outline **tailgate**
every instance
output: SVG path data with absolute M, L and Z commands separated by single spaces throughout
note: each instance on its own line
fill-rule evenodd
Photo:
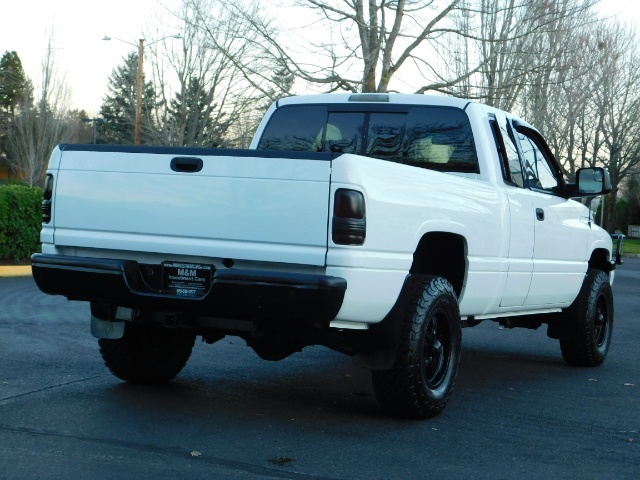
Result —
M 295 158 L 284 158 L 285 152 L 234 151 L 230 150 L 193 153 L 195 149 L 154 148 L 161 153 L 151 153 L 143 147 L 133 151 L 94 151 L 64 150 L 59 164 L 54 201 L 53 205 L 54 239 L 56 245 L 185 255 L 315 265 L 324 266 L 326 253 L 331 162 L 321 154 L 322 159 L 300 158 L 301 154 L 289 154 Z M 197 171 L 188 171 L 194 164 Z

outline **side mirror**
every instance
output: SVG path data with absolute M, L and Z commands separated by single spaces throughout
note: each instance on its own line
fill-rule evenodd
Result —
M 593 196 L 610 193 L 612 189 L 612 186 L 609 173 L 605 168 L 599 167 L 592 167 L 588 168 L 578 169 L 576 177 L 576 187 L 578 196 Z

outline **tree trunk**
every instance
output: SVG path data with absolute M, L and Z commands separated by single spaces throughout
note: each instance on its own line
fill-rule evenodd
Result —
M 617 202 L 618 189 L 616 185 L 612 190 L 609 196 L 608 202 L 606 207 L 605 229 L 610 233 L 615 233 L 616 217 L 615 207 Z

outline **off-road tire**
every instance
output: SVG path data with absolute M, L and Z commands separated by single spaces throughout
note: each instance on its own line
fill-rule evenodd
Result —
M 613 296 L 608 274 L 600 270 L 589 269 L 578 296 L 571 306 L 564 311 L 562 320 L 566 322 L 570 338 L 560 340 L 562 355 L 566 363 L 573 366 L 595 367 L 600 365 L 604 362 L 610 346 L 613 326 L 614 314 Z
M 394 416 L 418 419 L 430 418 L 436 416 L 444 409 L 454 388 L 457 376 L 461 346 L 461 332 L 459 308 L 456 295 L 450 283 L 443 278 L 423 275 L 413 275 L 406 282 L 397 314 L 402 316 L 398 319 L 402 329 L 394 366 L 389 370 L 372 370 L 372 382 L 377 399 L 384 409 Z
M 122 339 L 99 339 L 100 352 L 106 365 L 115 376 L 127 382 L 139 384 L 161 384 L 170 381 L 182 370 L 191 354 L 195 339 L 195 334 L 181 330 L 170 329 L 149 325 L 142 325 L 127 323 Z

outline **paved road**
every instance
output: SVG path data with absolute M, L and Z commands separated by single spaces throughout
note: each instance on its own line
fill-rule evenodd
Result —
M 557 341 L 546 338 L 545 330 L 505 330 L 490 322 L 463 331 L 463 352 L 458 387 L 442 415 L 425 422 L 393 420 L 382 415 L 373 396 L 368 372 L 352 366 L 348 358 L 317 346 L 277 363 L 261 361 L 240 339 L 229 337 L 214 345 L 197 344 L 190 362 L 175 381 L 163 387 L 138 387 L 124 384 L 108 373 L 101 360 L 95 340 L 90 336 L 87 305 L 40 294 L 30 277 L 0 278 L 0 479 L 62 478 L 103 479 L 139 478 L 240 479 L 522 479 L 640 479 L 640 311 L 640 260 L 630 259 L 618 270 L 614 289 L 616 297 L 616 323 L 610 356 L 602 367 L 594 369 L 569 368 L 562 362 Z

